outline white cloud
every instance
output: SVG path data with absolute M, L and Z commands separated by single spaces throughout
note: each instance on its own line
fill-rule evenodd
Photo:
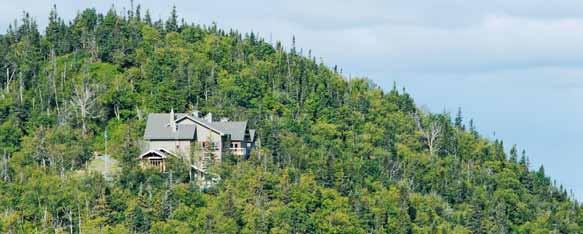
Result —
M 480 24 L 462 28 L 446 28 L 411 25 L 396 25 L 392 23 L 378 24 L 370 27 L 350 28 L 332 31 L 304 30 L 300 31 L 299 35 L 310 35 L 300 39 L 307 47 L 316 48 L 326 54 L 331 58 L 347 61 L 354 59 L 366 61 L 372 69 L 383 68 L 390 68 L 396 71 L 403 71 L 424 69 L 431 71 L 452 72 L 499 69 L 510 69 L 514 66 L 518 67 L 531 66 L 559 65 L 572 66 L 583 59 L 583 29 L 583 19 L 565 19 L 543 20 L 505 16 L 491 15 L 483 18 Z M 332 47 L 330 41 L 334 42 Z M 335 48 L 346 48 L 341 50 Z

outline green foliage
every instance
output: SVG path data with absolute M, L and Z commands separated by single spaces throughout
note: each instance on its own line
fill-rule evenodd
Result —
M 89 9 L 80 12 L 69 25 L 57 15 L 56 7 L 51 11 L 45 35 L 39 32 L 33 19 L 27 15 L 0 37 L 0 66 L 7 71 L 0 73 L 0 214 L 0 232 L 169 233 L 435 233 L 582 233 L 583 211 L 564 189 L 553 184 L 542 169 L 531 172 L 524 152 L 518 160 L 518 150 L 514 145 L 507 156 L 502 140 L 491 141 L 479 136 L 471 119 L 467 131 L 460 109 L 453 121 L 449 113 L 435 114 L 421 112 L 409 94 L 396 88 L 385 92 L 365 78 L 346 79 L 335 69 L 330 69 L 293 46 L 288 53 L 278 41 L 273 46 L 252 33 L 243 35 L 236 31 L 225 31 L 216 27 L 179 23 L 176 8 L 167 20 L 153 22 L 148 12 L 141 18 L 140 8 L 121 14 L 112 9 L 105 14 Z M 212 168 L 222 179 L 217 186 L 204 191 L 199 188 L 181 159 L 169 160 L 169 173 L 139 169 L 137 160 L 147 113 L 171 110 L 182 112 L 197 109 L 236 119 L 246 119 L 257 132 L 262 144 L 245 160 L 227 154 L 223 163 Z M 122 172 L 110 182 L 97 173 L 82 173 L 94 152 L 107 153 L 119 161 Z

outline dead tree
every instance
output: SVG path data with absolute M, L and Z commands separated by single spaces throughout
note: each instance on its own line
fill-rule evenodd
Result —
M 8 182 L 9 178 L 8 163 L 8 154 L 6 149 L 4 149 L 3 160 L 2 173 L 2 177 L 4 181 L 4 182 Z
M 414 116 L 418 129 L 421 133 L 423 138 L 424 138 L 426 145 L 428 146 L 430 155 L 434 155 L 435 150 L 438 139 L 440 137 L 442 128 L 439 122 L 435 120 L 430 119 L 428 124 L 424 127 L 420 117 L 418 113 L 415 113 Z
M 48 164 L 49 166 L 53 164 L 53 158 L 49 153 L 47 149 L 45 134 L 45 130 L 44 126 L 41 126 L 38 132 L 36 133 L 38 141 L 35 145 L 35 147 L 33 157 L 37 162 L 39 162 L 42 168 L 45 168 Z
M 81 85 L 75 86 L 74 91 L 73 98 L 71 101 L 72 106 L 74 106 L 77 113 L 81 120 L 82 126 L 82 134 L 85 138 L 87 131 L 87 122 L 89 118 L 93 118 L 96 105 L 96 99 L 95 88 L 92 84 L 91 86 L 85 79 Z
M 135 108 L 136 106 L 136 115 L 138 119 L 138 120 L 142 120 L 142 116 L 143 114 L 141 109 L 136 105 Z
M 22 72 L 20 72 L 19 75 L 19 95 L 20 105 L 24 105 L 24 98 L 23 94 L 24 90 L 24 82 L 22 74 Z
M 16 71 L 16 69 L 13 69 L 11 74 L 10 72 L 10 66 L 7 66 L 6 71 L 6 77 L 5 92 L 8 93 L 10 92 L 10 84 L 14 77 L 14 75 Z

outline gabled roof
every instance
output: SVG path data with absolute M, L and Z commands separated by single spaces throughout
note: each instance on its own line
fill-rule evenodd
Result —
M 152 113 L 148 115 L 148 119 L 144 137 L 147 140 L 190 140 L 194 139 L 196 132 L 196 125 L 186 124 L 171 124 L 171 114 L 167 113 Z M 227 134 L 231 135 L 231 140 L 240 141 L 244 141 L 247 128 L 247 121 L 228 121 L 210 122 L 205 119 L 197 117 L 184 113 L 176 113 L 175 116 L 174 123 L 178 123 L 187 119 L 188 119 L 213 131 L 222 135 Z M 171 130 L 174 125 L 176 127 L 176 131 Z M 252 141 L 255 136 L 251 136 Z
M 214 125 L 212 124 L 216 122 L 213 122 L 211 123 L 204 119 L 192 116 L 188 114 L 182 113 L 177 113 L 176 116 L 176 121 L 177 123 L 184 119 L 189 119 L 214 131 L 222 135 L 225 132 L 223 132 Z
M 243 141 L 245 136 L 245 134 L 247 127 L 247 121 L 236 121 L 232 122 L 214 122 L 210 123 L 221 131 L 226 134 L 230 134 L 231 136 L 231 140 L 239 141 Z
M 152 149 L 145 152 L 139 155 L 138 158 L 141 159 L 149 155 L 155 156 L 149 158 L 159 158 L 161 159 L 166 158 L 171 155 L 175 156 L 174 154 L 167 150 L 163 148 L 158 148 L 160 149 Z
M 150 113 L 148 117 L 144 138 L 148 140 L 190 140 L 194 138 L 196 131 L 196 126 L 192 125 L 176 125 L 176 131 L 172 131 L 172 125 L 168 122 L 170 122 L 170 114 L 164 113 Z

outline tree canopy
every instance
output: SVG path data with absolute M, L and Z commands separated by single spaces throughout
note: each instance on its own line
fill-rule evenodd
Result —
M 0 39 L 0 233 L 60 232 L 109 233 L 425 233 L 583 233 L 583 209 L 562 186 L 558 186 L 541 170 L 531 171 L 527 155 L 514 145 L 507 154 L 502 140 L 490 140 L 479 135 L 472 120 L 466 122 L 460 110 L 453 119 L 450 113 L 431 113 L 422 111 L 407 92 L 398 89 L 384 90 L 365 78 L 346 79 L 336 67 L 332 69 L 294 46 L 286 48 L 279 42 L 271 44 L 255 34 L 222 29 L 214 25 L 198 25 L 179 20 L 176 7 L 167 20 L 153 20 L 147 10 L 143 17 L 139 6 L 124 13 L 112 9 L 103 14 L 91 8 L 80 12 L 69 23 L 59 17 L 56 7 L 50 12 L 48 26 L 41 33 L 32 17 L 25 13 Z M 256 129 L 262 145 L 246 160 L 228 156 L 212 170 L 223 178 L 214 188 L 199 189 L 180 162 L 173 162 L 169 174 L 139 169 L 137 161 L 147 114 L 153 112 L 168 112 L 172 108 L 180 113 L 196 109 L 236 119 L 249 120 L 249 125 Z M 108 133 L 108 153 L 120 162 L 122 172 L 110 182 L 98 174 L 82 174 L 94 152 L 105 152 L 104 131 Z

